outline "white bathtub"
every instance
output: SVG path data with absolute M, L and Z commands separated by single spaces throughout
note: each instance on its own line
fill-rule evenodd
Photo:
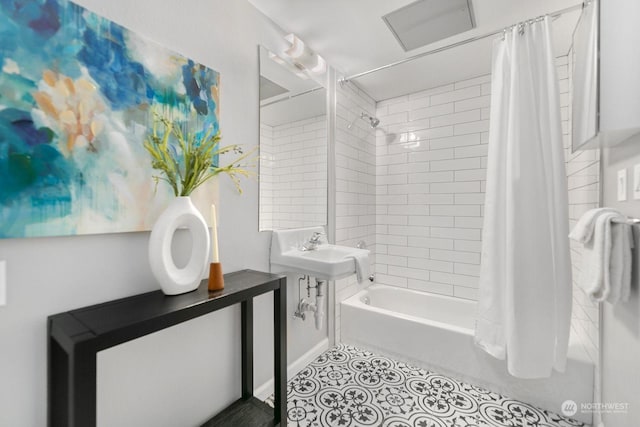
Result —
M 561 404 L 568 399 L 580 403 L 593 402 L 593 381 L 594 367 L 580 343 L 571 342 L 566 373 L 555 373 L 549 379 L 529 380 L 517 379 L 508 374 L 505 362 L 493 358 L 475 346 L 473 339 L 474 318 L 476 305 L 473 301 L 382 285 L 374 285 L 341 302 L 341 339 L 345 343 L 370 349 L 458 379 L 478 385 L 556 413 L 561 413 Z M 578 413 L 573 417 L 585 423 L 591 423 L 591 415 Z

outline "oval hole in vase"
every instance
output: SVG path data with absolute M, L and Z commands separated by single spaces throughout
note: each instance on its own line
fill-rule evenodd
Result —
M 192 255 L 193 237 L 191 229 L 187 228 L 183 228 L 176 230 L 171 241 L 171 251 L 174 264 L 178 269 L 182 269 L 186 267 Z

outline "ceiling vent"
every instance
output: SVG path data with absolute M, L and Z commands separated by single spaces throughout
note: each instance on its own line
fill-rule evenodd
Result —
M 439 40 L 470 30 L 476 27 L 472 9 L 471 0 L 419 0 L 381 17 L 385 22 L 405 51 L 409 51 L 432 43 Z

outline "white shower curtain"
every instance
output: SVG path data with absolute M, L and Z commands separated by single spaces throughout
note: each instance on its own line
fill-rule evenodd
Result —
M 557 79 L 551 43 L 549 17 L 539 21 L 518 26 L 506 32 L 505 37 L 494 41 L 489 146 L 478 311 L 475 334 L 476 344 L 495 357 L 506 360 L 509 372 L 514 376 L 522 378 L 538 378 L 550 376 L 553 369 L 564 372 L 568 344 L 571 310 L 571 277 L 568 236 L 568 213 L 567 188 Z

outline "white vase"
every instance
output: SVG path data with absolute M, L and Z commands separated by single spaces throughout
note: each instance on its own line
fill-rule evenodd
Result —
M 208 228 L 204 219 L 189 197 L 176 197 L 157 220 L 152 229 L 149 242 L 149 260 L 152 272 L 160 284 L 162 291 L 167 295 L 176 295 L 196 290 L 201 282 L 205 268 L 207 265 L 210 241 Z M 184 268 L 178 268 L 174 261 L 172 253 L 172 241 L 177 228 L 185 228 L 190 231 L 192 239 L 191 256 Z

